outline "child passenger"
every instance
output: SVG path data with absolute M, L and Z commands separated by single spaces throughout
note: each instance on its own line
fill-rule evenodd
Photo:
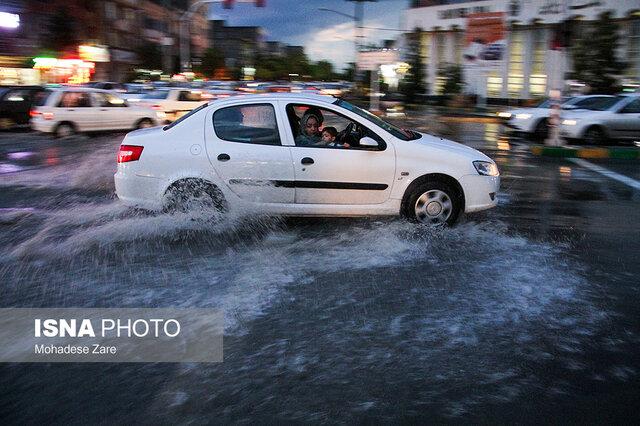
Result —
M 335 141 L 338 133 L 336 127 L 325 127 L 322 131 L 322 142 L 324 146 L 331 147 L 349 148 L 351 146 L 347 143 L 341 144 Z

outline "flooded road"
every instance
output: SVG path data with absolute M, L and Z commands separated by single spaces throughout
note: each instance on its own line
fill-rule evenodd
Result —
M 0 135 L 0 307 L 214 307 L 225 311 L 224 363 L 217 364 L 0 364 L 2 417 L 11 421 L 75 423 L 105 419 L 118 423 L 381 422 L 458 422 L 623 421 L 637 416 L 640 352 L 640 280 L 638 224 L 640 195 L 635 189 L 566 160 L 539 159 L 530 155 L 524 142 L 501 137 L 497 125 L 466 124 L 446 129 L 448 135 L 492 156 L 501 168 L 503 182 L 497 209 L 466 217 L 453 229 L 426 229 L 398 219 L 322 219 L 270 218 L 238 214 L 217 218 L 139 212 L 123 207 L 113 195 L 114 152 L 122 136 L 102 136 L 58 142 L 32 134 Z M 639 166 L 622 162 L 602 164 L 634 179 Z

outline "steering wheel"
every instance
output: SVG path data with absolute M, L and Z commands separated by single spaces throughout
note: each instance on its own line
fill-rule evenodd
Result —
M 359 146 L 359 141 L 364 135 L 364 130 L 356 123 L 352 122 L 347 125 L 345 129 L 339 133 L 336 139 L 341 143 L 347 143 L 351 146 Z

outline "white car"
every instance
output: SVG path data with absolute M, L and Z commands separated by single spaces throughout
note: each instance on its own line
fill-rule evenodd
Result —
M 128 130 L 155 126 L 161 122 L 163 118 L 155 111 L 149 108 L 128 105 L 127 101 L 109 91 L 82 87 L 66 87 L 62 88 L 49 89 L 39 94 L 30 113 L 30 125 L 36 131 L 54 134 L 58 137 L 67 137 L 78 132 L 87 132 L 117 130 Z
M 522 108 L 499 112 L 496 114 L 504 120 L 503 124 L 518 133 L 526 135 L 538 140 L 542 140 L 546 138 L 548 134 L 548 119 L 551 112 L 552 100 L 548 99 L 537 106 L 529 108 Z M 592 104 L 596 103 L 601 99 L 611 98 L 614 96 L 604 95 L 588 95 L 573 97 L 565 100 L 561 105 L 562 110 L 589 109 Z
M 496 163 L 482 153 L 469 147 L 438 137 L 398 128 L 345 101 L 326 96 L 284 93 L 240 96 L 212 102 L 164 128 L 145 129 L 129 133 L 120 146 L 115 184 L 117 195 L 124 204 L 154 210 L 166 208 L 188 208 L 194 200 L 217 207 L 282 215 L 343 216 L 404 215 L 420 222 L 453 224 L 461 212 L 474 212 L 496 206 L 500 178 Z M 320 146 L 314 130 L 317 125 L 323 130 L 333 127 L 338 131 L 337 142 L 348 143 L 349 147 Z
M 560 131 L 562 137 L 569 140 L 575 140 L 580 139 L 589 144 L 601 144 L 610 139 L 619 140 L 640 141 L 640 95 L 636 94 L 616 97 L 602 101 L 590 111 L 581 110 L 563 113 Z
M 208 102 L 213 96 L 200 89 L 182 88 L 161 88 L 145 93 L 135 100 L 137 104 L 146 106 L 158 111 L 164 113 L 166 122 L 171 122 L 179 118 L 194 109 Z

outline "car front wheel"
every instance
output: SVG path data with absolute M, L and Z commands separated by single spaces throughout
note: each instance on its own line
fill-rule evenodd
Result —
M 405 205 L 405 215 L 411 220 L 421 223 L 432 225 L 444 224 L 449 225 L 453 225 L 457 220 L 462 207 L 462 201 L 457 191 L 449 184 L 445 182 L 433 181 L 428 181 L 419 185 L 410 195 Z

